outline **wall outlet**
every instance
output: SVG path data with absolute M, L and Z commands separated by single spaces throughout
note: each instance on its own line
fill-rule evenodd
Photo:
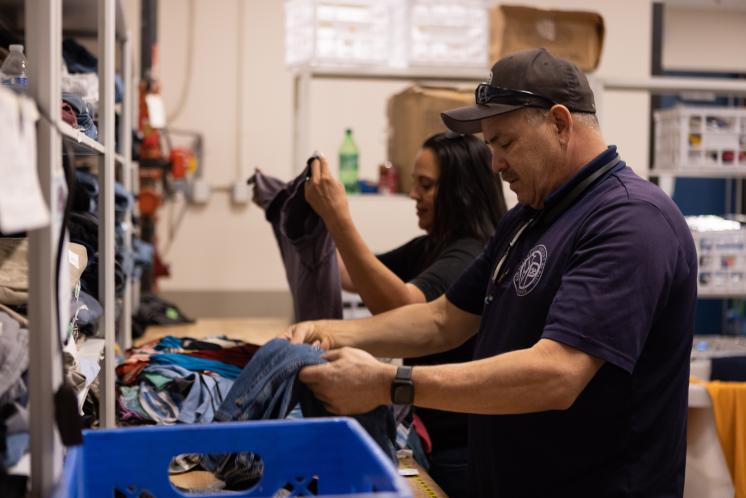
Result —
M 209 201 L 211 189 L 208 183 L 203 178 L 195 178 L 188 188 L 187 197 L 190 203 L 197 204 L 207 204 Z
M 233 204 L 243 205 L 247 204 L 251 199 L 251 187 L 244 182 L 236 182 L 232 188 L 231 197 Z

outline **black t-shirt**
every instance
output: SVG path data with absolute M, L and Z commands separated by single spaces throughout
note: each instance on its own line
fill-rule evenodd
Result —
M 401 279 L 418 287 L 425 295 L 428 302 L 441 296 L 482 251 L 485 245 L 477 239 L 459 239 L 449 245 L 425 268 L 425 261 L 428 238 L 425 234 L 393 250 L 378 256 L 379 260 Z M 417 408 L 417 413 L 426 425 L 433 444 L 433 451 L 467 446 L 467 415 L 463 414 L 423 408 Z M 474 347 L 474 337 L 453 350 L 422 357 L 404 360 L 406 365 L 431 365 L 471 361 Z
M 683 494 L 689 366 L 696 295 L 697 258 L 691 234 L 678 208 L 666 194 L 622 163 L 585 192 L 580 199 L 549 226 L 534 225 L 523 234 L 505 262 L 506 278 L 494 284 L 491 279 L 496 263 L 519 226 L 538 212 L 521 204 L 505 215 L 486 250 L 447 292 L 448 299 L 459 308 L 482 316 L 475 349 L 475 360 L 533 346 L 541 338 L 551 338 L 606 361 L 569 410 L 499 416 L 471 415 L 469 419 L 470 470 L 474 496 L 536 497 L 679 497 Z M 611 159 L 617 150 L 610 146 L 546 201 L 548 207 L 557 202 L 568 190 Z

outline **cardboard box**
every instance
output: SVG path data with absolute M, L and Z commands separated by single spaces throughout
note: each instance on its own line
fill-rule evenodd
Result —
M 602 51 L 605 30 L 603 19 L 599 14 L 591 12 L 575 11 L 547 10 L 519 6 L 502 5 L 491 8 L 490 65 L 508 53 L 534 48 L 545 48 L 558 57 L 573 61 L 582 71 L 589 72 L 595 70 L 599 63 Z
M 414 159 L 423 142 L 434 133 L 448 131 L 441 119 L 441 111 L 474 104 L 474 86 L 467 89 L 413 85 L 388 99 L 389 138 L 388 143 L 388 158 L 397 167 L 399 182 L 399 192 L 408 193 L 412 185 L 412 174 Z M 485 78 L 489 77 L 486 70 Z

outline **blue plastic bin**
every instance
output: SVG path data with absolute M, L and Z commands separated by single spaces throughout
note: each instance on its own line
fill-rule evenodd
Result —
M 112 498 L 116 489 L 128 498 L 135 498 L 145 491 L 155 498 L 190 497 L 269 497 L 291 482 L 296 489 L 289 496 L 312 496 L 305 487 L 313 477 L 317 478 L 317 496 L 352 496 L 378 498 L 411 497 L 411 491 L 388 458 L 355 420 L 348 418 L 313 419 L 205 424 L 92 430 L 84 432 L 84 444 L 68 451 L 61 484 L 54 498 Z M 242 452 L 259 453 L 264 463 L 264 473 L 257 485 L 244 492 L 231 491 L 198 493 L 183 493 L 169 482 L 168 467 L 172 457 L 181 454 L 198 453 L 202 454 Z

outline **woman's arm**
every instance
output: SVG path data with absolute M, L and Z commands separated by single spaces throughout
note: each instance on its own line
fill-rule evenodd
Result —
M 311 166 L 311 177 L 305 184 L 305 198 L 324 221 L 329 232 L 335 242 L 343 263 L 340 267 L 343 288 L 350 290 L 344 285 L 348 282 L 361 297 L 371 313 L 376 314 L 409 304 L 426 302 L 426 296 L 419 288 L 402 280 L 382 263 L 378 259 L 368 247 L 352 221 L 346 196 L 342 184 L 330 175 L 327 160 L 323 157 L 319 160 L 314 160 Z
M 338 266 L 340 274 L 341 282 L 342 289 L 349 292 L 353 292 L 357 293 L 357 290 L 353 283 L 347 270 L 344 261 L 337 249 L 336 255 Z

